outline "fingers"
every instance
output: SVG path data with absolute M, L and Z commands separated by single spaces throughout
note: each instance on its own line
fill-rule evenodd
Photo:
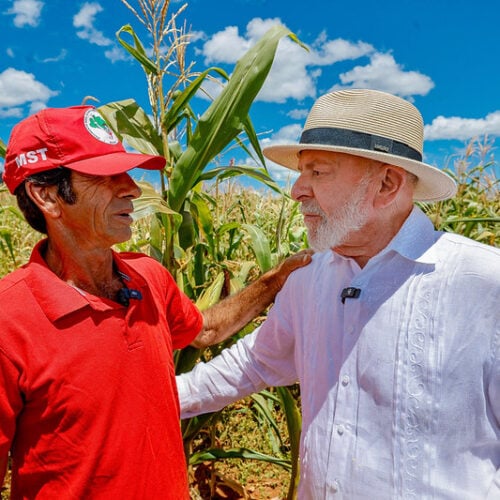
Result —
M 266 273 L 263 278 L 267 280 L 267 287 L 270 289 L 274 289 L 276 293 L 281 289 L 290 274 L 298 268 L 305 266 L 311 262 L 314 251 L 310 249 L 305 249 L 287 258 L 274 268 Z
M 312 259 L 312 256 L 314 252 L 312 249 L 307 249 L 299 252 L 289 257 L 283 262 L 282 266 L 284 266 L 289 273 L 296 269 L 304 266 L 310 263 Z

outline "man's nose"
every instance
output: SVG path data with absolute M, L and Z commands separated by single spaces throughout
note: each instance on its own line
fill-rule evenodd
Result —
M 140 196 L 142 192 L 139 186 L 127 172 L 119 175 L 117 180 L 120 184 L 121 191 L 120 194 L 123 197 L 128 197 L 132 199 L 136 199 Z
M 305 179 L 303 174 L 301 173 L 292 186 L 291 193 L 291 197 L 296 201 L 302 201 L 310 196 L 310 187 L 308 183 Z

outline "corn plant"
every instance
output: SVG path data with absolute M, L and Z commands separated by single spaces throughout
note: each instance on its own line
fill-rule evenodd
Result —
M 491 144 L 486 137 L 482 143 L 475 139 L 471 140 L 467 146 L 464 155 L 458 158 L 454 169 L 447 172 L 454 177 L 458 185 L 458 196 L 433 204 L 421 204 L 423 209 L 431 219 L 437 229 L 458 233 L 481 242 L 492 245 L 500 246 L 500 181 L 496 174 L 496 163 L 491 155 Z
M 141 182 L 142 196 L 135 204 L 136 230 L 132 241 L 119 245 L 118 249 L 143 251 L 151 255 L 169 269 L 180 287 L 202 310 L 241 288 L 258 274 L 267 270 L 283 258 L 307 245 L 307 237 L 297 204 L 292 202 L 268 174 L 257 136 L 249 116 L 249 110 L 268 74 L 280 39 L 286 36 L 299 43 L 296 37 L 282 26 L 273 28 L 239 60 L 231 76 L 216 66 L 197 73 L 185 57 L 190 38 L 184 27 L 177 27 L 184 6 L 168 18 L 169 1 L 137 0 L 137 9 L 129 1 L 122 0 L 149 34 L 152 41 L 152 49 L 146 49 L 139 35 L 131 25 L 124 26 L 117 31 L 118 41 L 141 66 L 145 73 L 150 110 L 144 110 L 134 98 L 104 104 L 99 109 L 120 138 L 139 152 L 163 155 L 168 163 L 159 176 L 159 189 L 150 183 Z M 270 428 L 269 440 L 272 453 L 263 453 L 243 447 L 220 448 L 215 437 L 215 424 L 222 418 L 220 412 L 183 421 L 184 446 L 190 465 L 236 458 L 273 463 L 290 472 L 291 478 L 287 498 L 295 498 L 298 477 L 298 450 L 300 434 L 300 416 L 297 387 L 289 388 L 272 388 L 252 396 L 251 410 L 258 421 Z M 481 149 L 476 142 L 451 172 L 460 185 L 457 198 L 434 204 L 421 204 L 437 228 L 458 232 L 493 245 L 500 245 L 500 198 L 493 160 L 473 157 Z M 0 207 L 0 250 L 4 273 L 23 262 L 33 240 L 32 233 L 23 225 L 24 236 L 17 230 L 21 217 L 7 193 Z M 202 351 L 190 348 L 174 353 L 177 373 L 190 370 L 199 360 L 209 360 L 235 341 L 253 330 L 260 318 L 226 342 Z M 204 82 L 218 77 L 226 82 L 222 92 L 210 102 L 202 114 L 194 111 L 195 96 L 204 90 Z M 230 148 L 238 147 L 261 166 L 252 168 L 244 165 L 220 165 L 220 156 Z M 237 188 L 234 179 L 242 175 L 251 176 L 266 188 L 265 195 Z M 280 432 L 276 418 L 276 409 L 285 417 L 288 436 Z M 202 449 L 193 449 L 193 440 L 203 432 L 209 437 Z M 0 156 L 5 157 L 5 144 L 0 140 Z
M 167 20 L 168 1 L 138 0 L 138 11 L 128 1 L 123 1 L 150 34 L 153 44 L 150 55 L 132 25 L 123 26 L 117 33 L 118 41 L 139 63 L 145 72 L 153 120 L 133 99 L 105 104 L 99 109 L 120 138 L 140 152 L 163 155 L 168 163 L 161 177 L 161 190 L 157 193 L 149 186 L 142 185 L 144 196 L 135 204 L 138 215 L 151 214 L 150 253 L 173 273 L 180 288 L 203 309 L 243 286 L 253 264 L 250 260 L 230 269 L 232 260 L 241 250 L 245 234 L 249 240 L 260 270 L 265 271 L 290 252 L 290 248 L 280 244 L 275 253 L 261 229 L 251 224 L 229 220 L 220 225 L 215 223 L 213 214 L 217 209 L 217 201 L 203 187 L 209 181 L 217 182 L 240 175 L 249 175 L 281 195 L 281 190 L 267 173 L 256 133 L 249 117 L 250 107 L 267 77 L 280 39 L 286 36 L 299 43 L 295 35 L 281 25 L 273 28 L 237 62 L 231 77 L 220 68 L 209 68 L 195 75 L 190 64 L 186 64 L 185 55 L 189 37 L 183 29 L 176 28 L 180 10 Z M 220 94 L 214 98 L 199 118 L 193 111 L 191 101 L 203 88 L 204 82 L 215 75 L 226 82 Z M 263 166 L 253 168 L 243 165 L 230 165 L 214 168 L 213 162 L 225 149 L 236 144 Z M 175 354 L 177 373 L 191 369 L 200 358 L 215 355 L 232 340 L 203 352 L 188 348 Z M 184 424 L 186 441 L 206 424 L 206 419 L 200 418 Z M 258 454 L 241 450 L 238 456 L 258 458 Z M 166 80 L 173 77 L 173 82 L 167 87 Z M 282 460 L 262 456 L 262 460 Z M 250 332 L 251 326 L 239 334 Z M 220 456 L 221 450 L 210 453 Z
M 287 458 L 287 453 L 296 453 L 300 431 L 300 416 L 295 391 L 287 388 L 281 396 L 280 389 L 270 389 L 254 396 L 248 412 L 254 414 L 263 427 L 265 423 L 273 430 L 268 437 L 273 453 L 266 454 L 249 449 L 245 446 L 224 448 L 218 447 L 214 429 L 216 423 L 222 418 L 220 413 L 200 417 L 186 422 L 184 427 L 186 449 L 191 465 L 240 458 L 252 461 L 257 460 L 274 464 L 290 472 L 291 477 L 296 478 L 297 460 Z M 297 243 L 297 234 L 303 234 L 301 216 L 297 213 L 295 204 L 288 199 L 237 188 L 234 184 L 219 191 L 216 184 L 208 194 L 214 234 L 226 225 L 234 223 L 258 226 L 262 229 L 271 253 L 278 252 L 278 240 L 290 240 L 290 247 Z M 451 205 L 435 204 L 427 206 L 443 221 L 454 218 L 454 209 L 461 210 L 464 206 L 470 208 L 472 218 L 489 210 L 495 215 L 490 218 L 488 230 L 496 235 L 493 244 L 500 245 L 500 238 L 498 184 L 493 180 L 488 168 L 472 163 L 468 168 L 471 174 L 464 172 L 460 176 L 459 193 Z M 22 221 L 13 198 L 4 187 L 0 191 L 0 223 L 6 232 L 10 232 L 9 245 L 0 247 L 0 255 L 7 258 L 1 261 L 2 276 L 24 261 L 33 245 L 40 237 Z M 225 254 L 232 256 L 225 264 L 229 270 L 243 269 L 244 263 L 251 262 L 248 252 L 252 252 L 250 236 L 240 232 L 241 244 L 237 244 L 228 236 L 224 241 L 222 233 L 218 247 L 214 246 L 214 252 L 220 252 L 221 263 Z M 151 222 L 158 219 L 146 211 L 143 218 L 135 223 L 133 239 L 122 248 L 141 251 L 148 248 L 154 226 Z M 206 287 L 199 295 L 198 301 L 200 308 L 205 308 L 220 296 L 225 280 L 224 275 L 215 270 L 216 278 L 210 287 Z M 286 435 L 278 433 L 277 416 L 287 411 L 287 422 L 290 444 L 283 445 Z M 192 450 L 191 441 L 201 430 L 210 436 L 203 449 Z M 220 345 L 213 350 L 202 354 L 206 359 L 217 354 Z M 484 186 L 490 186 L 494 189 L 484 198 Z M 235 288 L 242 285 L 233 278 L 229 279 Z M 279 236 L 275 233 L 277 227 L 286 228 Z M 246 271 L 250 273 L 255 271 L 246 264 Z M 250 330 L 251 326 L 237 336 L 243 335 Z M 471 237 L 482 234 L 471 232 Z M 195 361 L 199 353 L 193 352 Z M 306 240 L 298 239 L 300 245 Z M 163 210 L 161 205 L 154 210 Z M 461 226 L 456 226 L 459 233 Z M 266 247 L 261 244 L 258 248 Z

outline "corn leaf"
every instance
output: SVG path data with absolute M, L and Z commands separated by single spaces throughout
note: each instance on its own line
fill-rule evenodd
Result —
M 160 136 L 154 127 L 145 111 L 142 109 L 134 99 L 127 99 L 125 100 L 113 102 L 99 107 L 98 110 L 104 117 L 110 126 L 121 140 L 124 141 L 133 148 L 143 154 L 162 155 L 163 148 Z
M 210 448 L 197 453 L 192 454 L 189 459 L 189 465 L 196 465 L 205 461 L 214 461 L 222 459 L 228 459 L 232 458 L 241 459 L 249 459 L 262 461 L 278 465 L 289 471 L 290 469 L 290 464 L 288 460 L 275 457 L 252 450 L 245 448 L 235 448 L 226 450 L 218 448 Z
M 221 167 L 210 169 L 202 174 L 197 181 L 198 182 L 211 180 L 217 177 L 219 180 L 223 180 L 240 175 L 244 175 L 255 179 L 262 183 L 274 191 L 281 195 L 283 192 L 276 182 L 271 178 L 265 169 L 256 167 L 242 166 L 232 166 L 228 167 Z
M 171 209 L 151 184 L 143 181 L 137 183 L 141 189 L 142 192 L 140 197 L 134 201 L 134 211 L 133 216 L 134 220 L 138 220 L 146 216 L 158 213 L 163 213 L 172 216 L 176 223 L 176 225 L 180 224 L 182 219 L 181 215 Z
M 251 105 L 261 88 L 270 70 L 279 41 L 285 35 L 290 36 L 291 32 L 283 26 L 275 26 L 270 30 L 238 61 L 233 74 L 221 93 L 212 103 L 200 119 L 186 149 L 177 162 L 173 170 L 169 185 L 168 202 L 172 209 L 179 210 L 188 192 L 195 184 L 201 173 L 214 157 L 218 154 L 243 130 L 248 123 L 248 113 Z
M 146 74 L 158 75 L 158 69 L 152 61 L 147 56 L 144 47 L 132 27 L 129 24 L 122 27 L 116 34 L 117 39 L 122 46 L 128 52 L 141 64 Z M 127 33 L 132 36 L 134 43 L 134 47 L 125 41 L 121 36 L 123 33 Z
M 272 267 L 272 256 L 269 241 L 263 230 L 255 225 L 246 224 L 242 224 L 242 228 L 249 234 L 251 240 L 250 245 L 260 269 L 263 274 Z
M 211 306 L 219 301 L 222 289 L 224 282 L 224 277 L 223 273 L 219 273 L 214 281 L 205 289 L 196 302 L 197 307 L 201 310 L 204 310 Z
M 176 91 L 172 105 L 165 114 L 163 121 L 163 125 L 168 132 L 172 131 L 182 119 L 188 116 L 194 116 L 189 106 L 191 100 L 199 90 L 208 75 L 212 72 L 218 73 L 221 76 L 226 80 L 230 79 L 225 71 L 217 67 L 211 67 L 204 71 L 183 90 L 181 91 Z
M 287 387 L 277 387 L 276 391 L 281 400 L 283 410 L 285 415 L 290 442 L 292 459 L 291 458 L 292 469 L 289 490 L 287 496 L 287 500 L 295 499 L 298 486 L 299 478 L 299 453 L 301 429 L 302 422 L 300 410 L 297 401 Z

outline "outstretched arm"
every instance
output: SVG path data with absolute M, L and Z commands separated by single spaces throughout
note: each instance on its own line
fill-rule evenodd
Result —
M 230 296 L 209 308 L 203 312 L 204 324 L 202 329 L 191 345 L 197 348 L 202 348 L 221 342 L 240 330 L 272 303 L 276 295 L 282 287 L 291 272 L 298 268 L 308 264 L 311 260 L 312 250 L 304 250 L 290 257 L 236 294 Z
M 181 418 L 188 418 L 220 410 L 227 405 L 250 394 L 258 392 L 266 387 L 290 385 L 298 381 L 298 377 L 294 361 L 294 335 L 279 323 L 283 312 L 274 315 L 274 308 L 261 326 L 207 362 L 197 363 L 192 371 L 176 376 L 177 385 L 181 409 Z

